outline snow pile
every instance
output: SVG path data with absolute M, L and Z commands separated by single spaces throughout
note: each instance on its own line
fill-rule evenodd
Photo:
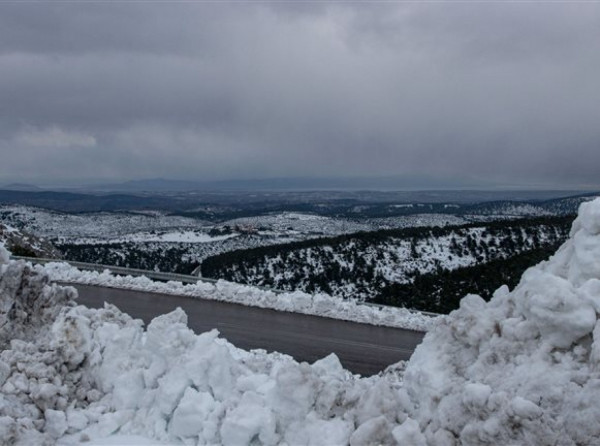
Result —
M 361 304 L 356 299 L 342 299 L 324 294 L 311 295 L 300 291 L 280 293 L 220 280 L 216 283 L 201 282 L 190 284 L 172 281 L 166 283 L 151 280 L 145 277 L 115 276 L 107 270 L 101 273 L 93 271 L 83 271 L 63 262 L 45 264 L 45 270 L 54 281 L 120 288 L 222 301 L 283 311 L 300 313 L 376 325 L 395 327 L 427 332 L 439 318 L 397 307 L 385 307 Z
M 28 340 L 39 334 L 40 329 L 52 322 L 56 319 L 61 307 L 71 301 L 76 294 L 74 289 L 58 287 L 57 285 L 48 286 L 49 278 L 45 275 L 40 275 L 32 269 L 31 265 L 8 262 L 8 252 L 0 243 L 0 347 L 4 348 L 12 339 L 17 338 L 24 340 Z
M 600 200 L 581 205 L 579 218 L 572 224 L 571 237 L 550 260 L 528 270 L 512 293 L 504 286 L 487 305 L 479 296 L 471 295 L 464 298 L 460 307 L 428 334 L 411 359 L 405 374 L 405 388 L 413 403 L 409 419 L 393 432 L 400 443 L 442 445 L 488 445 L 511 444 L 558 445 L 600 444 L 600 321 Z
M 99 310 L 73 305 L 74 290 L 46 284 L 48 280 L 41 268 L 32 269 L 22 261 L 2 265 L 1 315 L 15 331 L 5 339 L 0 359 L 0 443 L 5 444 L 70 444 L 116 436 L 106 441 L 143 441 L 148 438 L 171 444 L 213 444 L 236 445 L 253 443 L 268 444 L 363 444 L 367 441 L 392 442 L 392 428 L 405 419 L 396 375 L 361 379 L 344 370 L 334 354 L 312 364 L 298 363 L 288 356 L 257 351 L 245 352 L 218 338 L 217 330 L 196 336 L 188 327 L 186 315 L 180 309 L 157 318 L 144 331 L 141 321 L 134 320 L 111 305 Z M 54 308 L 54 319 L 48 318 L 48 312 L 39 310 L 34 294 L 43 295 L 44 308 Z M 17 323 L 28 329 L 17 329 Z M 17 302 L 22 308 L 13 310 Z
M 4 265 L 8 263 L 9 263 L 10 258 L 10 254 L 6 249 L 3 243 L 0 243 L 0 266 Z

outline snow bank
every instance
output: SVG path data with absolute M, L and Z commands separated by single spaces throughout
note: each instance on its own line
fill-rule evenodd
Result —
M 409 419 L 392 433 L 400 443 L 442 445 L 493 445 L 506 444 L 567 445 L 600 444 L 600 311 L 600 199 L 581 205 L 579 216 L 573 225 L 570 238 L 550 260 L 528 270 L 512 293 L 505 287 L 499 289 L 487 305 L 478 295 L 464 297 L 460 307 L 428 334 L 411 359 L 405 374 L 405 388 L 413 403 Z
M 54 281 L 130 289 L 222 301 L 283 311 L 301 313 L 363 323 L 422 331 L 426 331 L 432 327 L 439 318 L 401 308 L 364 305 L 353 299 L 346 300 L 324 294 L 313 295 L 298 291 L 289 293 L 276 293 L 251 286 L 237 284 L 221 280 L 216 283 L 200 282 L 192 284 L 171 281 L 167 283 L 154 281 L 145 277 L 115 276 L 107 270 L 101 273 L 92 271 L 82 271 L 64 262 L 46 263 L 45 270 Z
M 403 420 L 397 376 L 390 372 L 384 377 L 361 379 L 344 370 L 334 354 L 312 364 L 298 363 L 288 356 L 257 351 L 245 352 L 220 339 L 216 330 L 196 336 L 187 326 L 187 317 L 181 309 L 157 318 L 144 330 L 141 321 L 132 319 L 112 305 L 97 310 L 73 305 L 74 289 L 48 285 L 48 278 L 40 267 L 33 269 L 23 261 L 2 265 L 1 288 L 1 314 L 13 330 L 12 336 L 3 338 L 3 350 L 0 356 L 0 444 L 54 444 L 69 445 L 92 440 L 91 444 L 117 444 L 122 441 L 149 444 L 146 440 L 171 444 L 221 444 L 225 445 L 260 444 L 364 444 L 364 439 L 392 442 L 392 428 Z M 42 296 L 46 308 L 53 308 L 53 319 L 44 311 L 39 311 L 35 295 Z M 11 306 L 18 303 L 22 310 L 14 312 Z

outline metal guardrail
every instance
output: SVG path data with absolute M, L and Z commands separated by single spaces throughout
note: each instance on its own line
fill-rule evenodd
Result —
M 108 265 L 96 264 L 58 259 L 38 258 L 34 257 L 14 256 L 10 257 L 15 260 L 23 260 L 28 262 L 45 264 L 54 262 L 65 263 L 82 270 L 101 272 L 107 270 L 116 275 L 127 275 L 135 277 L 139 277 L 143 276 L 152 279 L 163 281 L 175 281 L 190 284 L 194 284 L 198 282 L 216 283 L 220 280 L 200 276 L 169 273 Z M 277 294 L 285 293 L 283 291 L 262 286 L 249 285 L 245 284 L 239 284 L 245 286 L 251 286 L 266 291 L 270 291 Z
M 77 268 L 84 270 L 102 272 L 106 270 L 117 275 L 127 275 L 137 277 L 143 276 L 152 279 L 164 281 L 175 281 L 189 284 L 193 284 L 199 282 L 218 283 L 217 279 L 206 278 L 200 276 L 169 273 L 106 265 L 64 260 L 19 256 L 12 255 L 11 258 L 15 260 L 23 260 L 28 262 L 45 264 L 55 262 L 66 263 Z M 260 286 L 241 284 L 239 285 L 250 286 L 266 291 L 270 291 L 277 294 L 281 294 L 287 292 L 281 290 Z M 432 317 L 442 316 L 441 314 L 410 309 L 406 309 L 413 313 L 417 313 Z M 363 305 L 381 308 L 385 308 L 387 306 L 379 304 L 366 302 L 358 302 Z
M 196 283 L 199 281 L 213 283 L 219 282 L 218 280 L 196 276 L 161 272 L 122 267 L 107 265 L 86 263 L 82 262 L 70 261 L 56 259 L 38 258 L 19 256 L 10 256 L 16 260 L 22 260 L 37 263 L 45 264 L 55 262 L 66 263 L 77 268 L 84 270 L 102 272 L 106 270 L 117 275 L 128 275 L 136 277 L 142 276 L 163 281 L 176 281 L 184 283 Z

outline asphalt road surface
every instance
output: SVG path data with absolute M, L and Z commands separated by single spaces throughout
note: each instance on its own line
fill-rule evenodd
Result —
M 121 310 L 148 323 L 155 317 L 180 307 L 188 314 L 188 326 L 198 334 L 215 328 L 228 340 L 238 347 L 245 349 L 262 349 L 289 354 L 299 361 L 313 362 L 333 352 L 338 356 L 344 367 L 353 372 L 363 375 L 375 374 L 396 362 L 408 359 L 423 337 L 423 333 L 408 330 L 368 325 L 294 313 L 289 313 L 228 303 L 146 292 L 73 284 L 79 291 L 78 303 L 94 308 L 102 307 L 105 301 L 115 305 Z

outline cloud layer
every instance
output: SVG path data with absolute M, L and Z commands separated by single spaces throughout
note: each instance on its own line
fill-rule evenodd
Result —
M 41 181 L 165 177 L 203 180 L 297 176 L 425 176 L 507 184 L 561 186 L 600 184 L 600 50 L 600 4 L 586 3 L 314 3 L 54 3 L 0 4 L 0 150 L 3 154 L 0 182 L 14 180 Z

